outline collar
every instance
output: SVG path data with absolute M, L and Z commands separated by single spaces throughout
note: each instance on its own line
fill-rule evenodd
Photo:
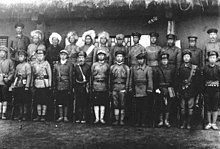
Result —
M 156 42 L 155 44 L 150 44 L 150 46 L 156 47 L 157 46 Z
M 60 60 L 60 62 L 62 65 L 66 64 L 67 60 L 67 59 L 63 60 Z
M 183 63 L 184 67 L 186 67 L 191 68 L 192 66 L 192 64 L 190 63 Z
M 120 63 L 116 61 L 115 60 L 115 64 L 120 65 L 124 64 L 124 62 L 120 62 Z
M 215 64 L 212 66 L 210 63 L 209 66 L 209 67 L 213 68 L 217 65 Z
M 103 60 L 104 61 L 99 61 L 97 62 L 101 65 L 104 64 L 105 61 Z
M 17 34 L 16 37 L 17 38 L 21 39 L 23 36 L 23 34 Z
M 142 64 L 144 65 L 138 65 L 137 67 L 137 71 L 139 69 L 144 70 L 144 69 L 146 65 L 147 64 Z

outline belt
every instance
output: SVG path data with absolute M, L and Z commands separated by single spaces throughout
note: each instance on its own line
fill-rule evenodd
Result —
M 125 84 L 125 82 L 114 82 L 114 84 Z
M 40 79 L 40 80 L 44 79 L 48 79 L 50 77 L 46 76 L 36 76 L 36 79 Z
M 219 81 L 207 81 L 205 85 L 207 87 L 219 87 Z
M 98 79 L 93 80 L 96 82 L 101 82 L 99 83 L 104 82 L 106 81 L 104 80 L 99 79 L 101 80 Z

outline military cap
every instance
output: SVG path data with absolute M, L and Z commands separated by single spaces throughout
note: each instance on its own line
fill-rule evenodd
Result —
M 219 56 L 218 52 L 214 51 L 210 51 L 207 53 L 208 57 L 215 55 L 216 55 L 217 58 Z
M 64 49 L 65 50 L 62 50 L 58 53 L 61 53 L 59 54 L 64 53 L 68 55 L 69 54 L 68 51 Z
M 165 52 L 162 52 L 160 55 L 160 59 L 162 60 L 163 59 L 169 59 L 169 54 Z
M 124 35 L 122 34 L 117 34 L 116 37 L 117 40 L 123 40 L 124 39 Z
M 187 49 L 182 52 L 182 56 L 186 55 L 186 54 L 190 55 L 191 58 L 192 54 L 190 50 Z
M 45 56 L 46 51 L 42 49 L 37 49 L 36 52 L 38 54 L 44 54 Z
M 197 36 L 193 35 L 189 36 L 188 35 L 188 40 L 191 41 L 195 41 L 199 38 Z
M 8 52 L 8 48 L 5 46 L 1 45 L 0 47 L 0 51 L 3 51 Z
M 16 28 L 19 27 L 24 28 L 24 24 L 20 22 L 17 22 L 14 27 Z
M 217 35 L 218 30 L 215 28 L 211 28 L 207 30 L 208 35 L 209 34 L 212 33 L 216 33 Z
M 154 37 L 158 38 L 159 36 L 160 35 L 156 32 L 151 32 L 149 33 L 150 37 Z
M 133 37 L 136 36 L 140 38 L 141 37 L 141 33 L 137 32 L 134 32 L 131 34 Z
M 24 50 L 19 50 L 17 51 L 18 55 L 24 55 L 26 57 L 28 55 L 26 51 Z
M 105 51 L 101 49 L 97 51 L 97 55 L 100 54 L 105 54 L 106 55 L 107 54 L 106 51 Z
M 137 55 L 136 58 L 137 59 L 146 59 L 146 55 L 143 53 L 141 53 Z
M 77 57 L 82 56 L 87 57 L 87 56 L 86 52 L 82 51 L 81 51 L 77 53 Z
M 117 54 L 123 54 L 121 55 L 125 56 L 125 52 L 121 50 L 115 52 L 115 56 L 119 55 Z
M 171 39 L 176 40 L 177 36 L 173 34 L 167 34 L 166 37 L 167 39 Z

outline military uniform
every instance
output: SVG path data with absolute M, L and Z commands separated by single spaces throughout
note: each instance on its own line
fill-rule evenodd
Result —
M 144 61 L 144 63 L 143 65 L 139 64 L 135 65 L 131 68 L 130 83 L 129 87 L 130 86 L 134 93 L 134 96 L 136 104 L 136 117 L 135 115 L 137 125 L 142 124 L 140 125 L 144 126 L 146 122 L 146 118 L 147 110 L 149 109 L 150 101 L 148 97 L 149 97 L 149 93 L 151 93 L 153 89 L 153 77 L 152 68 L 146 65 Z M 144 59 L 146 58 L 145 55 L 141 53 L 142 54 L 137 55 L 136 59 Z
M 76 122 L 86 123 L 85 122 L 86 114 L 86 110 L 88 102 L 89 96 L 89 83 L 90 79 L 91 71 L 90 65 L 86 64 L 87 63 L 81 64 L 78 63 L 74 68 L 73 70 L 73 74 L 74 80 L 73 79 L 75 93 L 76 97 Z M 77 54 L 77 57 L 82 56 L 86 57 L 86 53 L 82 51 Z
M 168 65 L 162 65 L 162 64 L 157 67 L 157 68 L 154 73 L 155 73 L 154 75 L 156 79 L 154 86 L 156 93 L 155 97 L 156 99 L 156 108 L 158 109 L 159 119 L 158 127 L 160 127 L 164 125 L 167 127 L 170 127 L 170 125 L 168 121 L 169 117 L 170 109 L 172 100 L 172 96 L 169 92 L 169 89 L 173 89 L 174 91 L 174 84 L 175 72 L 175 68 L 171 67 Z M 167 59 L 169 58 L 169 54 L 165 53 L 161 53 L 160 57 L 161 61 L 163 59 Z
M 109 100 L 108 99 L 109 80 L 109 71 L 110 67 L 109 64 L 104 61 L 99 61 L 92 64 L 91 71 L 92 85 L 91 87 L 93 91 L 93 102 L 95 115 L 96 119 L 94 123 L 96 123 L 100 121 L 101 123 L 105 123 L 106 122 L 102 119 L 104 118 L 105 107 L 107 104 Z M 98 51 L 98 55 L 100 54 L 104 54 L 105 56 L 105 51 Z M 99 115 L 99 111 L 100 109 L 101 113 Z
M 180 67 L 177 74 L 178 74 L 177 78 L 178 86 L 178 93 L 180 94 L 181 102 L 180 100 L 181 116 L 181 128 L 185 128 L 185 123 L 187 128 L 188 129 L 192 128 L 191 127 L 190 125 L 191 121 L 191 118 L 193 113 L 193 109 L 195 98 L 196 97 L 199 86 L 199 75 L 198 66 L 192 64 L 191 62 L 187 63 L 184 62 Z M 187 50 L 186 50 L 184 51 L 183 52 L 183 56 L 187 54 L 191 56 L 191 51 Z
M 52 69 L 53 69 L 53 65 L 57 62 L 58 62 L 60 58 L 59 57 L 59 53 L 62 49 L 63 48 L 58 45 L 56 47 L 52 45 L 50 45 L 50 46 L 46 51 L 46 57 L 45 58 L 49 63 Z
M 129 67 L 122 62 L 121 63 L 116 61 L 115 64 L 110 67 L 110 92 L 112 92 L 112 96 L 113 102 L 114 111 L 116 122 L 115 121 L 116 126 L 118 124 L 119 116 L 120 114 L 120 124 L 122 125 L 124 124 L 123 120 L 124 121 L 125 110 L 126 99 L 125 97 L 128 90 L 129 84 Z M 119 54 L 125 55 L 124 52 L 120 51 L 119 51 L 114 55 L 116 56 Z

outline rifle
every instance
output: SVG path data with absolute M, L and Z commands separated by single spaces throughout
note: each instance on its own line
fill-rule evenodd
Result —
M 10 117 L 11 115 L 11 120 L 13 120 L 14 116 L 15 103 L 14 102 L 15 98 L 14 100 L 14 88 L 12 91 L 12 98 L 11 102 L 12 108 L 11 113 Z
M 52 96 L 53 98 L 54 112 L 54 122 L 56 122 L 56 110 L 57 112 L 56 103 L 56 91 L 53 91 L 52 95 L 53 94 Z
M 31 104 L 31 120 L 33 120 L 34 108 L 34 101 L 35 93 L 35 89 L 33 87 L 32 92 L 32 96 L 31 101 L 32 99 Z

